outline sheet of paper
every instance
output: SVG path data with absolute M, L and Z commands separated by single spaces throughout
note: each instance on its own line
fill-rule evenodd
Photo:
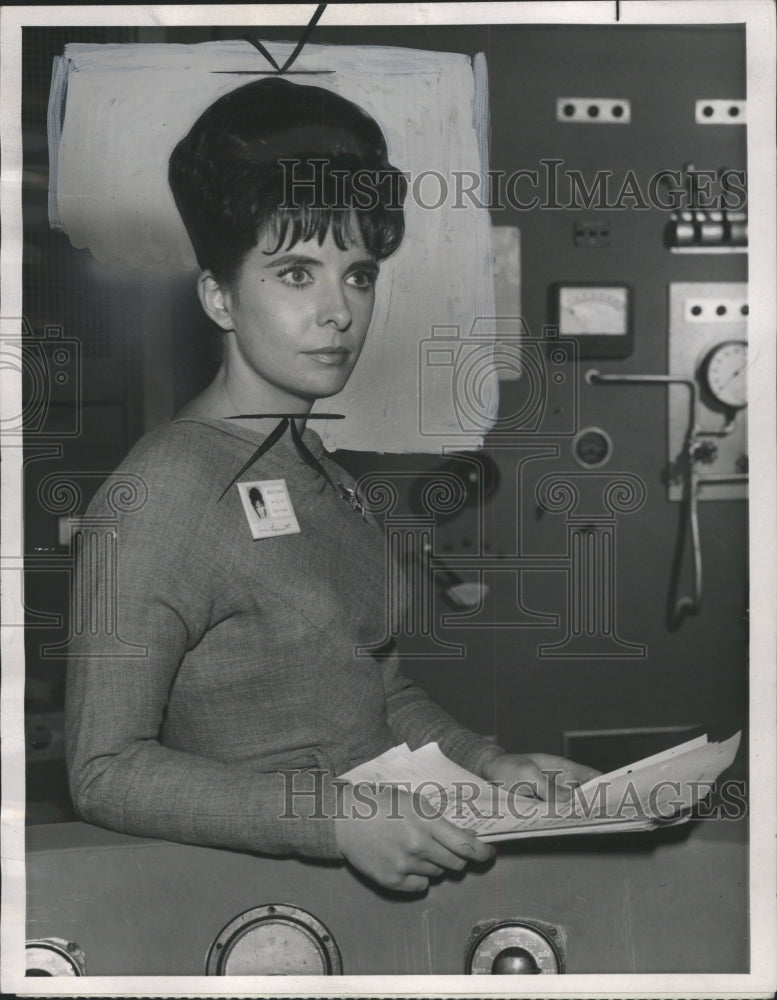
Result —
M 586 824 L 577 822 L 566 825 L 559 824 L 542 828 L 534 827 L 527 830 L 488 834 L 481 837 L 485 842 L 495 842 L 553 836 L 614 833 L 645 832 L 667 826 L 672 826 L 688 822 L 689 815 L 682 815 L 665 822 L 659 823 L 646 821 L 642 823 L 634 821 L 608 822 L 602 821 Z
M 619 768 L 597 778 L 592 779 L 579 787 L 583 790 L 593 787 L 602 780 L 610 780 L 623 775 L 628 774 L 654 763 L 661 763 L 689 750 L 708 744 L 708 738 L 705 734 L 684 743 Z
M 718 776 L 733 763 L 741 740 L 741 732 L 720 743 L 700 743 L 696 740 L 676 748 L 676 753 L 663 753 L 589 782 L 577 790 L 575 801 L 582 806 L 584 813 L 593 802 L 598 813 L 602 811 L 602 795 L 608 815 L 628 815 L 631 808 L 633 815 L 644 813 L 665 820 L 670 812 L 690 808 L 708 793 Z
M 451 822 L 489 841 L 522 837 L 591 832 L 607 833 L 649 829 L 686 821 L 688 810 L 709 792 L 718 776 L 733 762 L 742 734 L 738 733 L 722 743 L 708 743 L 705 735 L 585 783 L 570 802 L 552 802 L 511 794 L 465 770 L 445 756 L 435 742 L 412 752 L 404 743 L 340 776 L 352 782 L 401 784 L 424 796 L 432 815 L 435 810 Z

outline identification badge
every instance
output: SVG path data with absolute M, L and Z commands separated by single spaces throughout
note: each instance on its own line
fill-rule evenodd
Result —
M 300 527 L 295 514 L 284 479 L 236 483 L 253 539 L 260 539 L 287 534 L 300 533 Z

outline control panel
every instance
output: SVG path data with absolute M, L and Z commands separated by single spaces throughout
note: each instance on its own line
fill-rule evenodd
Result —
M 694 392 L 693 424 L 689 428 L 689 389 L 679 384 L 670 385 L 668 392 L 668 452 L 667 483 L 669 500 L 679 501 L 684 493 L 682 464 L 690 431 L 695 437 L 691 458 L 695 468 L 699 500 L 746 499 L 748 474 L 747 431 L 747 381 L 748 361 L 747 328 L 749 310 L 747 284 L 735 282 L 684 282 L 671 284 L 669 294 L 669 375 L 677 379 L 687 379 Z
M 182 976 L 535 975 L 652 972 L 743 972 L 747 970 L 747 833 L 744 821 L 689 824 L 645 835 L 618 834 L 570 849 L 557 838 L 501 846 L 495 862 L 433 881 L 423 896 L 377 890 L 342 864 L 267 857 L 127 836 L 76 822 L 29 827 L 26 869 L 27 965 L 29 976 Z

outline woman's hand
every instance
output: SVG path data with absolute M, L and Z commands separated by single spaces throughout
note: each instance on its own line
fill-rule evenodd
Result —
M 336 841 L 343 856 L 358 870 L 385 888 L 408 893 L 426 891 L 430 878 L 449 870 L 460 871 L 470 861 L 486 861 L 494 857 L 495 851 L 491 844 L 482 843 L 472 834 L 453 825 L 443 818 L 425 818 L 409 793 L 400 788 L 383 787 L 377 790 L 370 786 L 369 794 L 361 794 L 355 800 L 353 786 L 348 785 L 344 790 L 344 817 L 335 819 Z M 425 808 L 428 816 L 432 810 L 427 802 Z
M 480 764 L 481 775 L 487 780 L 501 783 L 508 792 L 512 786 L 518 794 L 531 795 L 547 800 L 552 796 L 561 801 L 570 799 L 576 787 L 600 775 L 599 771 L 559 756 L 541 753 L 521 754 L 510 754 L 497 751 Z

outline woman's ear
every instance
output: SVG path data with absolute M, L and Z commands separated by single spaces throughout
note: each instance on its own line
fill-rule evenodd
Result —
M 209 318 L 224 331 L 234 330 L 234 323 L 231 312 L 232 304 L 232 297 L 228 288 L 221 284 L 209 270 L 204 270 L 199 277 L 197 287 L 198 294 L 202 307 Z

